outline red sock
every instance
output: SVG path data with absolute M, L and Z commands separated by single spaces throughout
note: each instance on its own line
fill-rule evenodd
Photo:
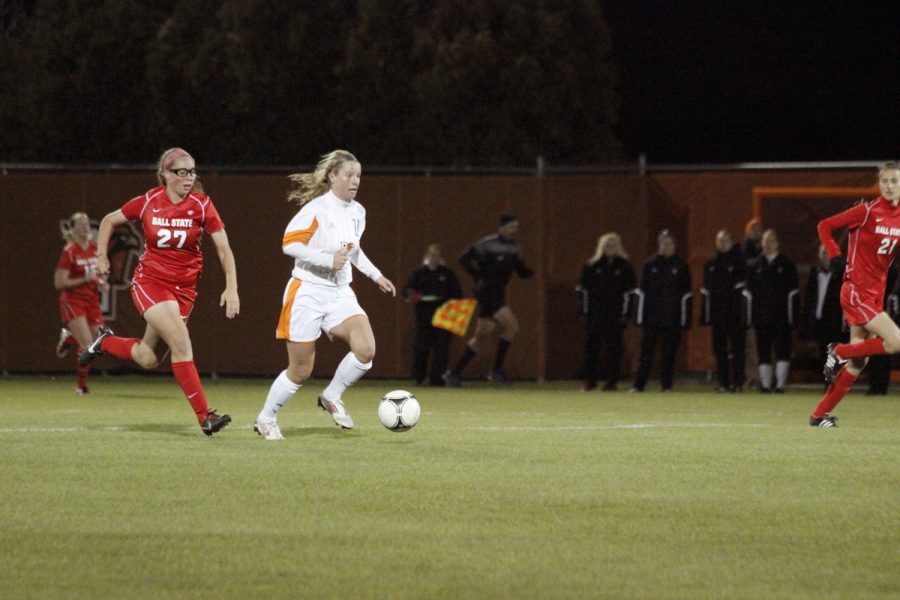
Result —
M 845 368 L 840 371 L 837 376 L 834 383 L 828 387 L 822 399 L 811 415 L 814 418 L 820 418 L 831 411 L 843 399 L 850 389 L 857 378 Z
M 90 364 L 86 365 L 80 365 L 76 359 L 77 379 L 77 386 L 80 388 L 87 388 L 87 377 L 90 370 Z M 77 354 L 80 354 L 84 349 L 79 349 Z
M 886 354 L 884 347 L 884 341 L 880 338 L 875 337 L 853 344 L 839 344 L 834 350 L 841 359 L 847 359 Z
M 131 353 L 133 346 L 141 341 L 137 338 L 127 338 L 112 336 L 108 336 L 101 341 L 101 350 L 123 360 L 132 360 L 132 355 Z
M 199 424 L 202 424 L 208 413 L 208 406 L 204 391 L 195 365 L 193 361 L 185 361 L 172 364 L 173 373 L 194 411 Z

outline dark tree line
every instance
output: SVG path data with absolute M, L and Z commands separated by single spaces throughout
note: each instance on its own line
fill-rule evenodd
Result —
M 368 164 L 421 165 L 532 165 L 538 155 L 553 163 L 584 164 L 619 160 L 621 150 L 615 131 L 618 104 L 608 29 L 597 1 L 387 0 L 267 2 L 260 0 L 6 0 L 0 37 L 0 161 L 83 162 L 151 162 L 162 148 L 184 145 L 206 164 L 295 164 L 312 162 L 318 154 L 335 147 L 350 148 Z

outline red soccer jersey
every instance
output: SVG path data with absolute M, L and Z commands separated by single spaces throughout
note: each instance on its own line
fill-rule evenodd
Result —
M 57 269 L 62 269 L 67 271 L 70 278 L 76 279 L 84 277 L 88 271 L 97 272 L 97 259 L 96 255 L 97 247 L 96 242 L 90 241 L 85 249 L 74 242 L 67 243 L 63 250 L 57 263 Z M 98 301 L 98 282 L 94 280 L 71 289 L 61 290 L 61 300 L 75 300 Z
M 141 220 L 145 239 L 145 248 L 135 271 L 135 279 L 146 277 L 169 284 L 189 286 L 195 284 L 202 268 L 201 244 L 203 230 L 212 233 L 223 229 L 224 225 L 210 198 L 198 192 L 192 192 L 180 203 L 172 203 L 167 196 L 165 186 L 159 186 L 127 202 L 121 209 L 126 218 L 133 221 Z
M 900 207 L 896 208 L 880 196 L 872 200 L 862 203 L 843 212 L 823 220 L 817 226 L 819 238 L 826 247 L 830 258 L 840 255 L 840 248 L 834 240 L 832 232 L 843 227 L 848 227 L 850 232 L 847 254 L 847 265 L 843 280 L 852 282 L 858 289 L 871 291 L 877 295 L 883 295 L 885 289 L 888 270 L 897 252 L 900 239 Z

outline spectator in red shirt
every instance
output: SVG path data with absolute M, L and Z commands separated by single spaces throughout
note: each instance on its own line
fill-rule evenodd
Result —
M 219 415 L 209 408 L 194 361 L 187 322 L 196 298 L 196 282 L 200 274 L 203 258 L 200 248 L 203 231 L 209 233 L 225 274 L 226 287 L 220 298 L 220 306 L 225 306 L 227 318 L 234 318 L 240 310 L 235 262 L 223 223 L 211 199 L 199 190 L 195 162 L 189 153 L 180 148 L 172 148 L 163 153 L 158 162 L 157 177 L 160 185 L 129 201 L 120 209 L 107 214 L 100 224 L 97 247 L 97 268 L 101 275 L 109 271 L 107 248 L 113 228 L 129 221 L 141 221 L 146 245 L 133 276 L 132 297 L 136 308 L 148 324 L 142 339 L 115 337 L 108 328 L 101 328 L 99 335 L 80 356 L 80 363 L 87 364 L 97 356 L 107 352 L 123 360 L 132 360 L 145 369 L 153 369 L 160 363 L 154 349 L 160 338 L 170 347 L 173 373 L 194 411 L 203 432 L 210 436 L 232 421 L 228 414 Z

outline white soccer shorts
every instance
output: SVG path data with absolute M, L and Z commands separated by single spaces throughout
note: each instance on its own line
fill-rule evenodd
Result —
M 349 285 L 337 287 L 320 285 L 291 278 L 286 286 L 283 298 L 283 305 L 276 333 L 276 338 L 296 342 L 312 342 L 318 339 L 323 331 L 327 333 L 350 317 L 367 315 L 359 304 L 355 294 Z

